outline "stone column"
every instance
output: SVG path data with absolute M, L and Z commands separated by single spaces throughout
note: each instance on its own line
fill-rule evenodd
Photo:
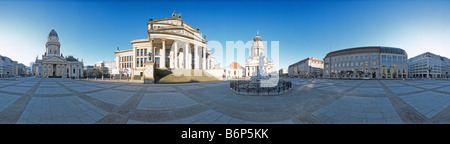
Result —
M 210 57 L 208 57 L 207 60 L 207 69 L 210 69 L 210 65 L 211 65 L 210 61 Z
M 198 45 L 194 45 L 194 67 L 195 69 L 199 69 L 199 62 L 198 49 Z
M 47 72 L 46 69 L 48 68 L 46 64 L 42 64 L 42 74 L 41 72 L 42 76 L 47 76 Z
M 162 42 L 162 48 L 160 52 L 161 54 L 160 64 L 160 68 L 165 68 L 166 67 L 165 64 L 166 63 L 165 58 L 166 57 L 165 52 L 166 47 L 165 44 L 166 39 L 163 39 Z
M 202 47 L 203 52 L 202 59 L 202 69 L 206 69 L 206 49 L 207 51 L 206 47 Z
M 75 69 L 75 75 L 77 79 L 79 75 L 78 70 L 79 69 L 78 65 Z
M 137 51 L 135 47 L 132 47 L 133 51 L 132 57 L 133 55 L 136 56 L 136 57 L 132 58 L 131 59 L 132 63 L 132 67 L 131 65 L 130 68 L 135 69 L 136 69 L 137 61 L 136 61 L 137 53 L 137 52 L 141 52 L 139 51 Z
M 154 61 L 155 56 L 153 55 L 155 55 L 153 45 L 153 41 L 155 40 L 151 39 L 150 40 L 150 49 L 147 49 L 147 51 L 152 53 L 151 60 L 152 61 Z
M 178 67 L 178 50 L 177 41 L 174 41 L 174 61 L 173 59 L 174 64 L 174 68 L 177 69 Z
M 173 62 L 174 58 L 174 48 L 171 48 L 170 51 L 169 56 L 170 58 L 169 59 L 170 63 L 169 68 L 173 69 L 174 67 L 174 60 Z M 173 43 L 172 46 L 170 47 L 173 47 Z
M 188 50 L 189 48 L 188 59 L 188 69 L 192 69 L 192 56 L 193 56 L 191 48 L 189 46 Z
M 62 74 L 61 69 L 62 68 L 60 64 L 57 64 L 56 69 L 55 75 L 57 76 L 61 76 L 61 72 Z
M 184 51 L 185 55 L 184 60 L 185 60 L 184 67 L 186 69 L 188 69 L 189 59 L 188 55 L 189 51 L 188 47 L 188 43 L 186 43 L 185 46 L 185 53 Z

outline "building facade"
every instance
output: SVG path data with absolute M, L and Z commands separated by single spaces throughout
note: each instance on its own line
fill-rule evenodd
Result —
M 288 77 L 288 68 L 283 68 L 278 71 L 280 72 L 278 72 L 280 77 Z
M 60 44 L 58 35 L 54 29 L 52 29 L 48 36 L 46 44 L 46 51 L 44 55 L 42 55 L 42 59 L 38 59 L 36 56 L 35 67 L 35 77 L 42 77 L 59 78 L 63 77 L 68 78 L 78 78 L 83 77 L 83 61 L 79 61 L 78 59 L 71 56 L 64 57 L 60 52 L 60 48 L 61 44 Z
M 10 77 L 17 76 L 16 70 L 17 66 L 17 61 L 14 61 L 9 58 L 10 57 L 2 56 L 0 54 L 0 78 Z
M 152 61 L 155 63 L 155 68 L 166 69 L 200 69 L 204 70 L 211 69 L 211 66 L 214 65 L 214 57 L 210 55 L 211 50 L 206 48 L 206 44 L 207 42 L 200 31 L 187 23 L 181 19 L 181 15 L 173 13 L 171 18 L 165 18 L 156 20 L 150 19 L 147 23 L 148 38 L 144 39 L 139 39 L 131 41 L 132 49 L 122 50 L 117 49 L 116 53 L 116 67 L 123 72 L 125 69 L 129 69 L 133 77 L 142 77 L 145 67 L 145 62 Z
M 412 78 L 448 78 L 450 74 L 450 62 L 449 58 L 448 58 L 428 52 L 427 52 L 425 53 L 424 53 L 409 59 L 409 77 Z
M 27 76 L 29 74 L 28 67 L 21 63 L 20 62 L 17 66 L 17 75 L 20 76 Z
M 272 60 L 268 61 L 264 53 L 265 50 L 262 39 L 259 35 L 259 32 L 256 33 L 258 34 L 254 37 L 253 42 L 251 49 L 251 56 L 246 60 L 245 69 L 245 75 L 247 78 L 252 76 L 256 76 L 257 75 L 257 71 L 258 69 L 262 69 L 263 72 L 267 74 L 271 73 L 276 70 L 273 69 L 273 64 Z M 263 61 L 263 67 L 261 68 L 259 67 L 260 63 L 260 61 Z
M 244 76 L 244 68 L 239 64 L 236 62 L 234 62 L 230 64 L 225 70 L 225 74 L 226 78 L 231 79 L 236 79 L 243 78 Z
M 35 76 L 35 63 L 34 62 L 30 62 L 29 68 L 30 74 L 31 76 Z
M 324 63 L 323 60 L 320 60 L 313 57 L 309 58 L 307 58 L 291 65 L 288 68 L 288 76 L 291 77 L 311 78 L 313 78 L 322 77 L 323 73 L 322 72 L 324 67 Z
M 328 53 L 324 59 L 324 76 L 327 78 L 356 78 L 379 79 L 406 78 L 408 73 L 408 56 L 405 50 L 399 48 L 387 47 L 375 46 L 370 47 L 361 47 L 346 49 L 335 51 Z

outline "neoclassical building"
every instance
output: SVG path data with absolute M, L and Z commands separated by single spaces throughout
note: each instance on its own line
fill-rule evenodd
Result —
M 368 47 L 359 47 L 346 49 L 335 51 L 328 53 L 324 59 L 324 78 L 354 78 L 383 79 L 402 78 L 406 78 L 408 74 L 408 56 L 405 50 L 398 48 L 391 47 L 373 46 Z
M 83 61 L 79 61 L 78 59 L 71 56 L 64 57 L 60 52 L 60 48 L 61 44 L 60 44 L 58 35 L 54 29 L 52 29 L 48 36 L 46 44 L 46 51 L 44 55 L 42 55 L 42 59 L 38 59 L 36 56 L 35 67 L 36 72 L 35 75 L 37 77 L 42 77 L 59 78 L 63 77 L 68 78 L 78 78 L 83 77 Z
M 147 24 L 148 39 L 139 39 L 131 41 L 132 49 L 122 50 L 117 49 L 116 53 L 116 67 L 120 70 L 128 69 L 133 77 L 143 76 L 145 62 L 154 60 L 155 68 L 164 69 L 200 69 L 205 70 L 210 69 L 214 64 L 214 56 L 210 55 L 211 50 L 206 48 L 207 41 L 205 39 L 205 35 L 202 39 L 202 34 L 197 27 L 197 29 L 187 23 L 181 19 L 181 14 L 177 14 L 173 13 L 171 18 L 166 18 L 155 20 L 150 18 Z M 152 57 L 148 57 L 151 52 Z
M 288 76 L 293 77 L 309 78 L 314 77 L 320 77 L 324 74 L 322 73 L 324 65 L 323 60 L 320 60 L 313 57 L 309 57 L 305 59 L 293 64 L 288 67 Z
M 254 37 L 253 42 L 251 49 L 251 56 L 246 60 L 245 69 L 245 75 L 247 78 L 252 76 L 256 76 L 257 75 L 257 71 L 259 68 L 260 61 L 263 61 L 264 63 L 262 69 L 264 73 L 268 74 L 274 71 L 273 69 L 273 65 L 272 60 L 270 61 L 267 60 L 264 53 L 265 50 L 264 45 L 262 39 L 259 35 L 259 32 L 256 33 L 258 34 Z
M 241 65 L 236 62 L 232 62 L 224 71 L 225 73 L 225 77 L 228 79 L 238 79 L 243 77 L 244 73 L 244 69 Z

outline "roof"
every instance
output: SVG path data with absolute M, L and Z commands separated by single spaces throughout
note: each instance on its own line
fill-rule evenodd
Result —
M 341 55 L 359 53 L 366 53 L 370 52 L 377 53 L 387 53 L 402 54 L 406 55 L 406 51 L 402 49 L 398 48 L 391 47 L 373 46 L 369 46 L 365 47 L 360 47 L 344 49 L 331 52 L 326 55 L 326 57 L 329 57 Z
M 253 40 L 256 41 L 262 41 L 262 39 L 259 35 L 259 32 L 254 38 Z
M 242 69 L 242 66 L 240 65 L 236 62 L 232 62 L 228 67 L 228 68 L 237 69 Z
M 58 35 L 54 29 L 52 29 L 52 30 L 49 34 L 49 38 L 50 36 L 54 36 L 58 37 Z
M 65 59 L 68 61 L 79 61 L 77 59 L 72 56 L 69 56 Z

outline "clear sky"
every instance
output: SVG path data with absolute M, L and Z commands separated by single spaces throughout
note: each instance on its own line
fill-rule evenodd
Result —
M 221 42 L 225 46 L 226 41 L 236 41 L 241 40 L 245 42 L 253 39 L 258 29 L 264 41 L 279 41 L 280 64 L 279 68 L 286 68 L 291 64 L 308 57 L 323 59 L 328 52 L 347 48 L 363 46 L 391 46 L 405 49 L 410 57 L 429 51 L 443 56 L 450 57 L 450 0 L 395 0 L 391 1 L 379 0 L 310 1 L 306 0 L 300 1 L 172 1 L 165 2 L 153 1 L 52 1 L 48 0 L 40 1 L 24 1 L 9 0 L 0 2 L 0 55 L 7 56 L 27 65 L 45 53 L 45 45 L 46 39 L 53 25 L 59 36 L 61 44 L 61 52 L 65 55 L 71 55 L 84 60 L 85 65 L 93 64 L 99 61 L 112 61 L 115 57 L 114 52 L 118 46 L 122 50 L 131 48 L 130 40 L 148 38 L 146 24 L 149 18 L 157 19 L 170 17 L 174 10 L 182 14 L 182 19 L 202 32 L 209 41 L 215 40 Z M 239 61 L 240 65 L 245 65 L 244 61 Z

